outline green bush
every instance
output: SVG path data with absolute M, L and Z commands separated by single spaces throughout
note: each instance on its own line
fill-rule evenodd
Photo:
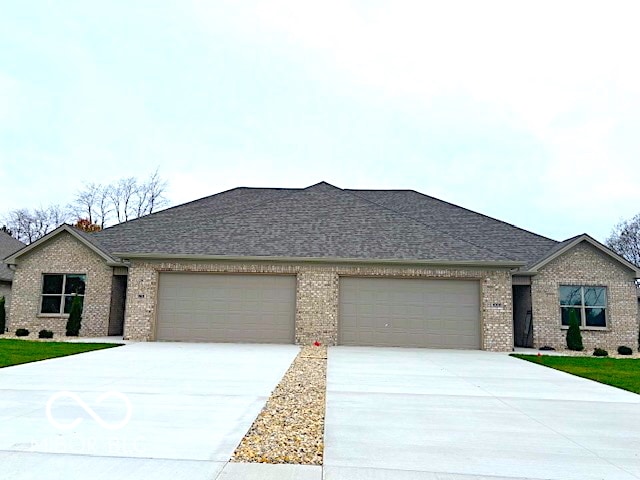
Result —
M 632 355 L 633 351 L 630 347 L 624 346 L 619 346 L 617 350 L 619 355 Z
M 21 337 L 28 336 L 29 334 L 29 330 L 22 328 L 20 328 L 16 330 L 15 334 L 17 337 Z
M 66 326 L 66 336 L 79 336 L 80 331 L 81 327 L 82 313 L 82 298 L 77 295 L 73 297 L 69 317 Z
M 0 334 L 1 334 L 5 333 L 6 325 L 6 318 L 5 301 L 5 297 L 3 296 L 1 297 L 0 298 Z
M 584 350 L 576 309 L 572 308 L 569 311 L 569 326 L 566 337 L 567 347 L 569 350 L 580 351 Z
M 43 329 L 39 332 L 38 337 L 42 339 L 49 339 L 53 338 L 53 333 L 52 331 Z
M 599 348 L 595 348 L 593 354 L 593 356 L 601 357 L 605 357 L 608 356 L 608 352 L 606 350 Z

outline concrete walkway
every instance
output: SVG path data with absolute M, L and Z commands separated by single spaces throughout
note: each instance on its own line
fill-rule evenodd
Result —
M 640 478 L 640 396 L 500 354 L 474 351 L 444 351 L 420 349 L 389 349 L 358 347 L 334 347 L 329 350 L 327 408 L 324 475 L 327 480 L 350 479 L 451 480 L 492 479 L 623 480 Z
M 155 480 L 212 479 L 221 474 L 229 458 L 298 352 L 298 347 L 287 345 L 262 345 L 137 343 L 116 348 L 0 369 L 0 477 L 14 480 L 39 479 L 56 480 L 91 479 L 98 480 L 151 478 Z M 233 479 L 244 469 L 249 479 L 252 466 L 230 465 L 222 478 Z M 279 470 L 280 478 L 287 478 L 287 471 Z M 121 429 L 110 429 L 126 423 Z M 77 425 L 67 428 L 75 420 Z M 46 407 L 49 402 L 50 416 Z

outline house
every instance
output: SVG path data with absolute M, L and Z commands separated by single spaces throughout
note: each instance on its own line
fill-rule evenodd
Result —
M 458 348 L 510 351 L 515 345 L 564 348 L 569 309 L 577 308 L 586 348 L 636 346 L 638 332 L 635 281 L 640 275 L 638 268 L 585 234 L 559 242 L 412 190 L 347 190 L 323 182 L 303 189 L 237 188 L 89 234 L 65 225 L 5 259 L 15 270 L 10 328 L 49 329 L 62 335 L 73 294 L 82 296 L 84 304 L 82 336 L 124 335 L 125 339 L 151 341 L 266 342 L 307 344 L 317 341 L 327 344 Z
M 0 263 L 0 298 L 5 297 L 5 311 L 8 313 L 10 309 L 12 284 L 14 276 L 14 273 L 7 264 Z M 25 244 L 9 235 L 6 231 L 0 229 L 0 258 L 6 257 L 16 252 L 25 246 Z

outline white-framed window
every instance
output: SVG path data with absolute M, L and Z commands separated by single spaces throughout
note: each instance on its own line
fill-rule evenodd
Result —
M 586 328 L 603 328 L 607 327 L 607 291 L 606 287 L 596 286 L 586 286 L 564 285 L 559 287 L 560 306 L 561 314 L 561 322 L 562 326 L 569 326 L 570 310 L 575 309 L 580 326 Z
M 62 315 L 70 313 L 73 296 L 79 296 L 83 302 L 85 292 L 86 282 L 86 274 L 43 274 L 42 289 L 40 309 L 40 314 Z

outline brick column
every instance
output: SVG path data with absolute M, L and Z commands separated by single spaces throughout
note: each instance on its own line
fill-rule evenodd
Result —
M 301 271 L 297 276 L 296 301 L 296 325 L 295 338 L 296 344 L 308 345 L 318 341 L 325 345 L 336 345 L 338 333 L 337 323 L 338 313 L 338 276 L 336 272 L 327 270 L 311 270 Z

